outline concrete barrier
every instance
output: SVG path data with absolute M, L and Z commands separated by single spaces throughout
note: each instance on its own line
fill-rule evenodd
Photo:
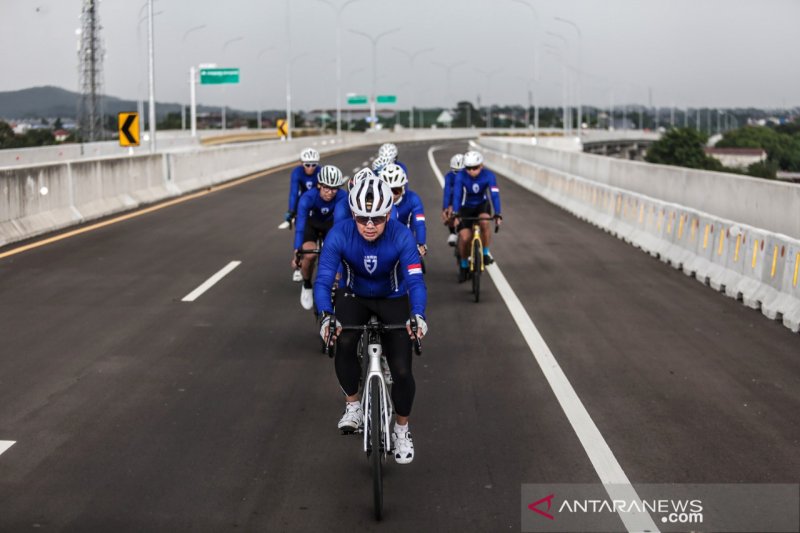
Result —
M 197 146 L 155 154 L 95 158 L 36 165 L 0 168 L 0 246 L 167 198 L 218 184 L 245 175 L 297 160 L 300 150 L 307 146 L 314 146 L 323 154 L 338 150 L 379 143 L 421 140 L 469 138 L 475 136 L 474 130 L 443 130 L 412 130 L 344 135 L 340 138 L 332 137 L 301 138 L 288 142 L 269 141 L 234 145 L 206 147 Z
M 521 152 L 532 159 L 510 154 L 515 150 L 495 140 L 482 139 L 472 144 L 483 153 L 488 166 L 506 175 L 512 180 L 581 218 L 615 235 L 728 296 L 742 300 L 748 307 L 758 309 L 770 319 L 779 320 L 794 332 L 800 331 L 800 240 L 781 233 L 703 211 L 671 200 L 677 193 L 669 191 L 666 199 L 614 186 L 606 181 L 626 181 L 635 173 L 642 173 L 642 164 L 617 160 L 595 161 L 598 157 L 585 154 L 554 154 L 552 150 L 541 149 Z M 735 212 L 751 209 L 769 210 L 781 205 L 784 220 L 800 216 L 800 187 L 792 186 L 798 191 L 790 191 L 771 182 L 762 182 L 767 191 L 757 191 L 759 183 L 743 182 L 722 183 L 727 174 L 705 179 L 706 186 L 720 186 L 706 193 L 727 195 L 734 201 L 741 196 L 740 186 L 761 200 L 778 190 L 786 197 L 765 203 L 745 201 Z M 691 192 L 699 189 L 687 182 L 697 177 L 685 169 L 652 165 L 655 172 L 670 183 L 685 185 Z M 758 216 L 742 214 L 742 218 L 768 220 L 780 227 L 793 226 L 780 221 L 781 213 L 763 213 Z M 646 184 L 654 194 L 666 191 L 664 185 L 648 180 Z M 603 175 L 603 182 L 573 173 L 569 169 Z M 717 206 L 700 199 L 690 203 Z M 673 169 L 674 175 L 665 177 L 666 169 Z

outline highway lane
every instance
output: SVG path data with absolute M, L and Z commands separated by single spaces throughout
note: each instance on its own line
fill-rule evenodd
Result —
M 355 438 L 340 437 L 334 428 L 342 406 L 331 362 L 319 353 L 313 319 L 299 307 L 299 285 L 289 282 L 290 234 L 275 228 L 285 208 L 289 172 L 282 172 L 0 261 L 0 320 L 6 332 L 0 367 L 0 439 L 18 442 L 0 457 L 0 530 L 44 526 L 54 528 L 136 530 L 214 529 L 283 530 L 372 528 L 368 467 Z M 629 478 L 635 482 L 798 481 L 798 339 L 791 333 L 512 184 L 501 179 L 506 225 L 491 249 Z M 414 360 L 418 392 L 412 423 L 419 456 L 407 467 L 390 464 L 386 476 L 386 519 L 380 529 L 518 530 L 520 483 L 597 482 L 597 475 L 488 276 L 481 304 L 471 303 L 467 286 L 455 284 L 454 263 L 443 226 L 437 223 L 441 192 L 427 161 L 427 142 L 400 145 L 400 158 L 409 165 L 412 185 L 427 206 L 431 253 L 428 264 L 430 334 L 423 356 Z M 194 303 L 179 300 L 233 259 L 243 263 Z M 373 147 L 330 157 L 348 173 L 375 151 Z M 435 154 L 442 167 L 464 144 L 458 142 Z

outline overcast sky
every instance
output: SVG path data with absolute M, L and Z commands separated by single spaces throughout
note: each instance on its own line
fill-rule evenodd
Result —
M 653 103 L 662 106 L 737 106 L 788 107 L 800 105 L 800 67 L 798 63 L 800 0 L 356 0 L 342 11 L 342 91 L 369 94 L 372 78 L 371 43 L 347 30 L 354 29 L 375 35 L 396 28 L 400 29 L 378 41 L 378 94 L 398 94 L 398 105 L 444 105 L 459 99 L 506 104 L 526 104 L 528 79 L 534 75 L 534 49 L 539 49 L 539 105 L 559 105 L 562 100 L 563 62 L 571 72 L 582 71 L 580 90 L 584 103 L 606 106 L 611 102 L 648 103 L 651 89 Z M 290 0 L 290 32 L 286 27 L 286 0 L 155 0 L 156 89 L 157 101 L 188 101 L 188 69 L 191 64 L 210 63 L 242 69 L 240 85 L 198 87 L 199 102 L 217 105 L 223 102 L 240 109 L 285 108 L 285 67 L 291 41 L 293 108 L 335 107 L 336 89 L 336 16 L 333 8 L 319 0 Z M 48 84 L 78 91 L 76 37 L 82 0 L 0 0 L 0 92 Z M 100 0 L 100 16 L 105 47 L 104 77 L 106 94 L 126 98 L 146 97 L 146 23 L 138 24 L 146 0 Z M 461 64 L 451 70 L 451 99 L 447 98 L 446 72 L 432 63 Z M 411 52 L 433 47 L 416 58 L 413 70 L 399 48 Z M 538 26 L 531 10 L 520 2 L 528 2 L 538 13 Z M 554 17 L 574 21 L 579 31 Z M 328 0 L 340 7 L 346 0 Z M 495 72 L 489 79 L 478 71 Z

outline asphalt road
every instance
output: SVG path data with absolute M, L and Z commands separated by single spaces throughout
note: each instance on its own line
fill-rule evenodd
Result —
M 417 456 L 411 466 L 389 464 L 385 472 L 385 520 L 378 525 L 372 520 L 369 468 L 357 438 L 340 436 L 335 427 L 343 406 L 331 360 L 319 353 L 314 317 L 299 306 L 299 285 L 290 281 L 291 234 L 276 228 L 286 208 L 288 171 L 279 172 L 0 260 L 0 440 L 17 442 L 0 456 L 0 531 L 39 529 L 78 531 L 354 531 L 514 531 L 520 528 L 520 488 L 522 483 L 597 483 L 598 475 L 496 289 L 486 276 L 480 304 L 473 303 L 466 285 L 457 285 L 454 260 L 438 217 L 442 192 L 427 161 L 428 143 L 400 144 L 400 159 L 409 166 L 411 185 L 427 205 L 430 255 L 427 260 L 429 334 L 422 357 L 413 359 L 418 391 L 411 421 Z M 505 224 L 492 246 L 492 253 L 629 479 L 641 483 L 799 482 L 800 462 L 800 339 L 788 330 L 501 178 Z M 326 158 L 349 174 L 376 151 L 371 147 Z M 193 303 L 180 300 L 233 260 L 242 263 Z M 452 143 L 434 153 L 441 169 L 465 143 Z

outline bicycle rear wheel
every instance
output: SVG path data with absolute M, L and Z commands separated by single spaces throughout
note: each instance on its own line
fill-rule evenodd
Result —
M 373 377 L 370 384 L 370 439 L 371 453 L 370 458 L 373 482 L 373 498 L 375 519 L 380 521 L 382 517 L 383 497 L 382 465 L 383 453 L 383 441 L 382 437 L 383 429 L 383 423 L 381 415 L 380 400 L 380 394 L 382 385 L 379 377 Z
M 474 295 L 474 301 L 479 303 L 480 295 L 480 280 L 482 269 L 482 248 L 479 242 L 475 241 L 473 244 L 473 248 L 472 252 L 473 260 L 472 285 L 472 291 Z

